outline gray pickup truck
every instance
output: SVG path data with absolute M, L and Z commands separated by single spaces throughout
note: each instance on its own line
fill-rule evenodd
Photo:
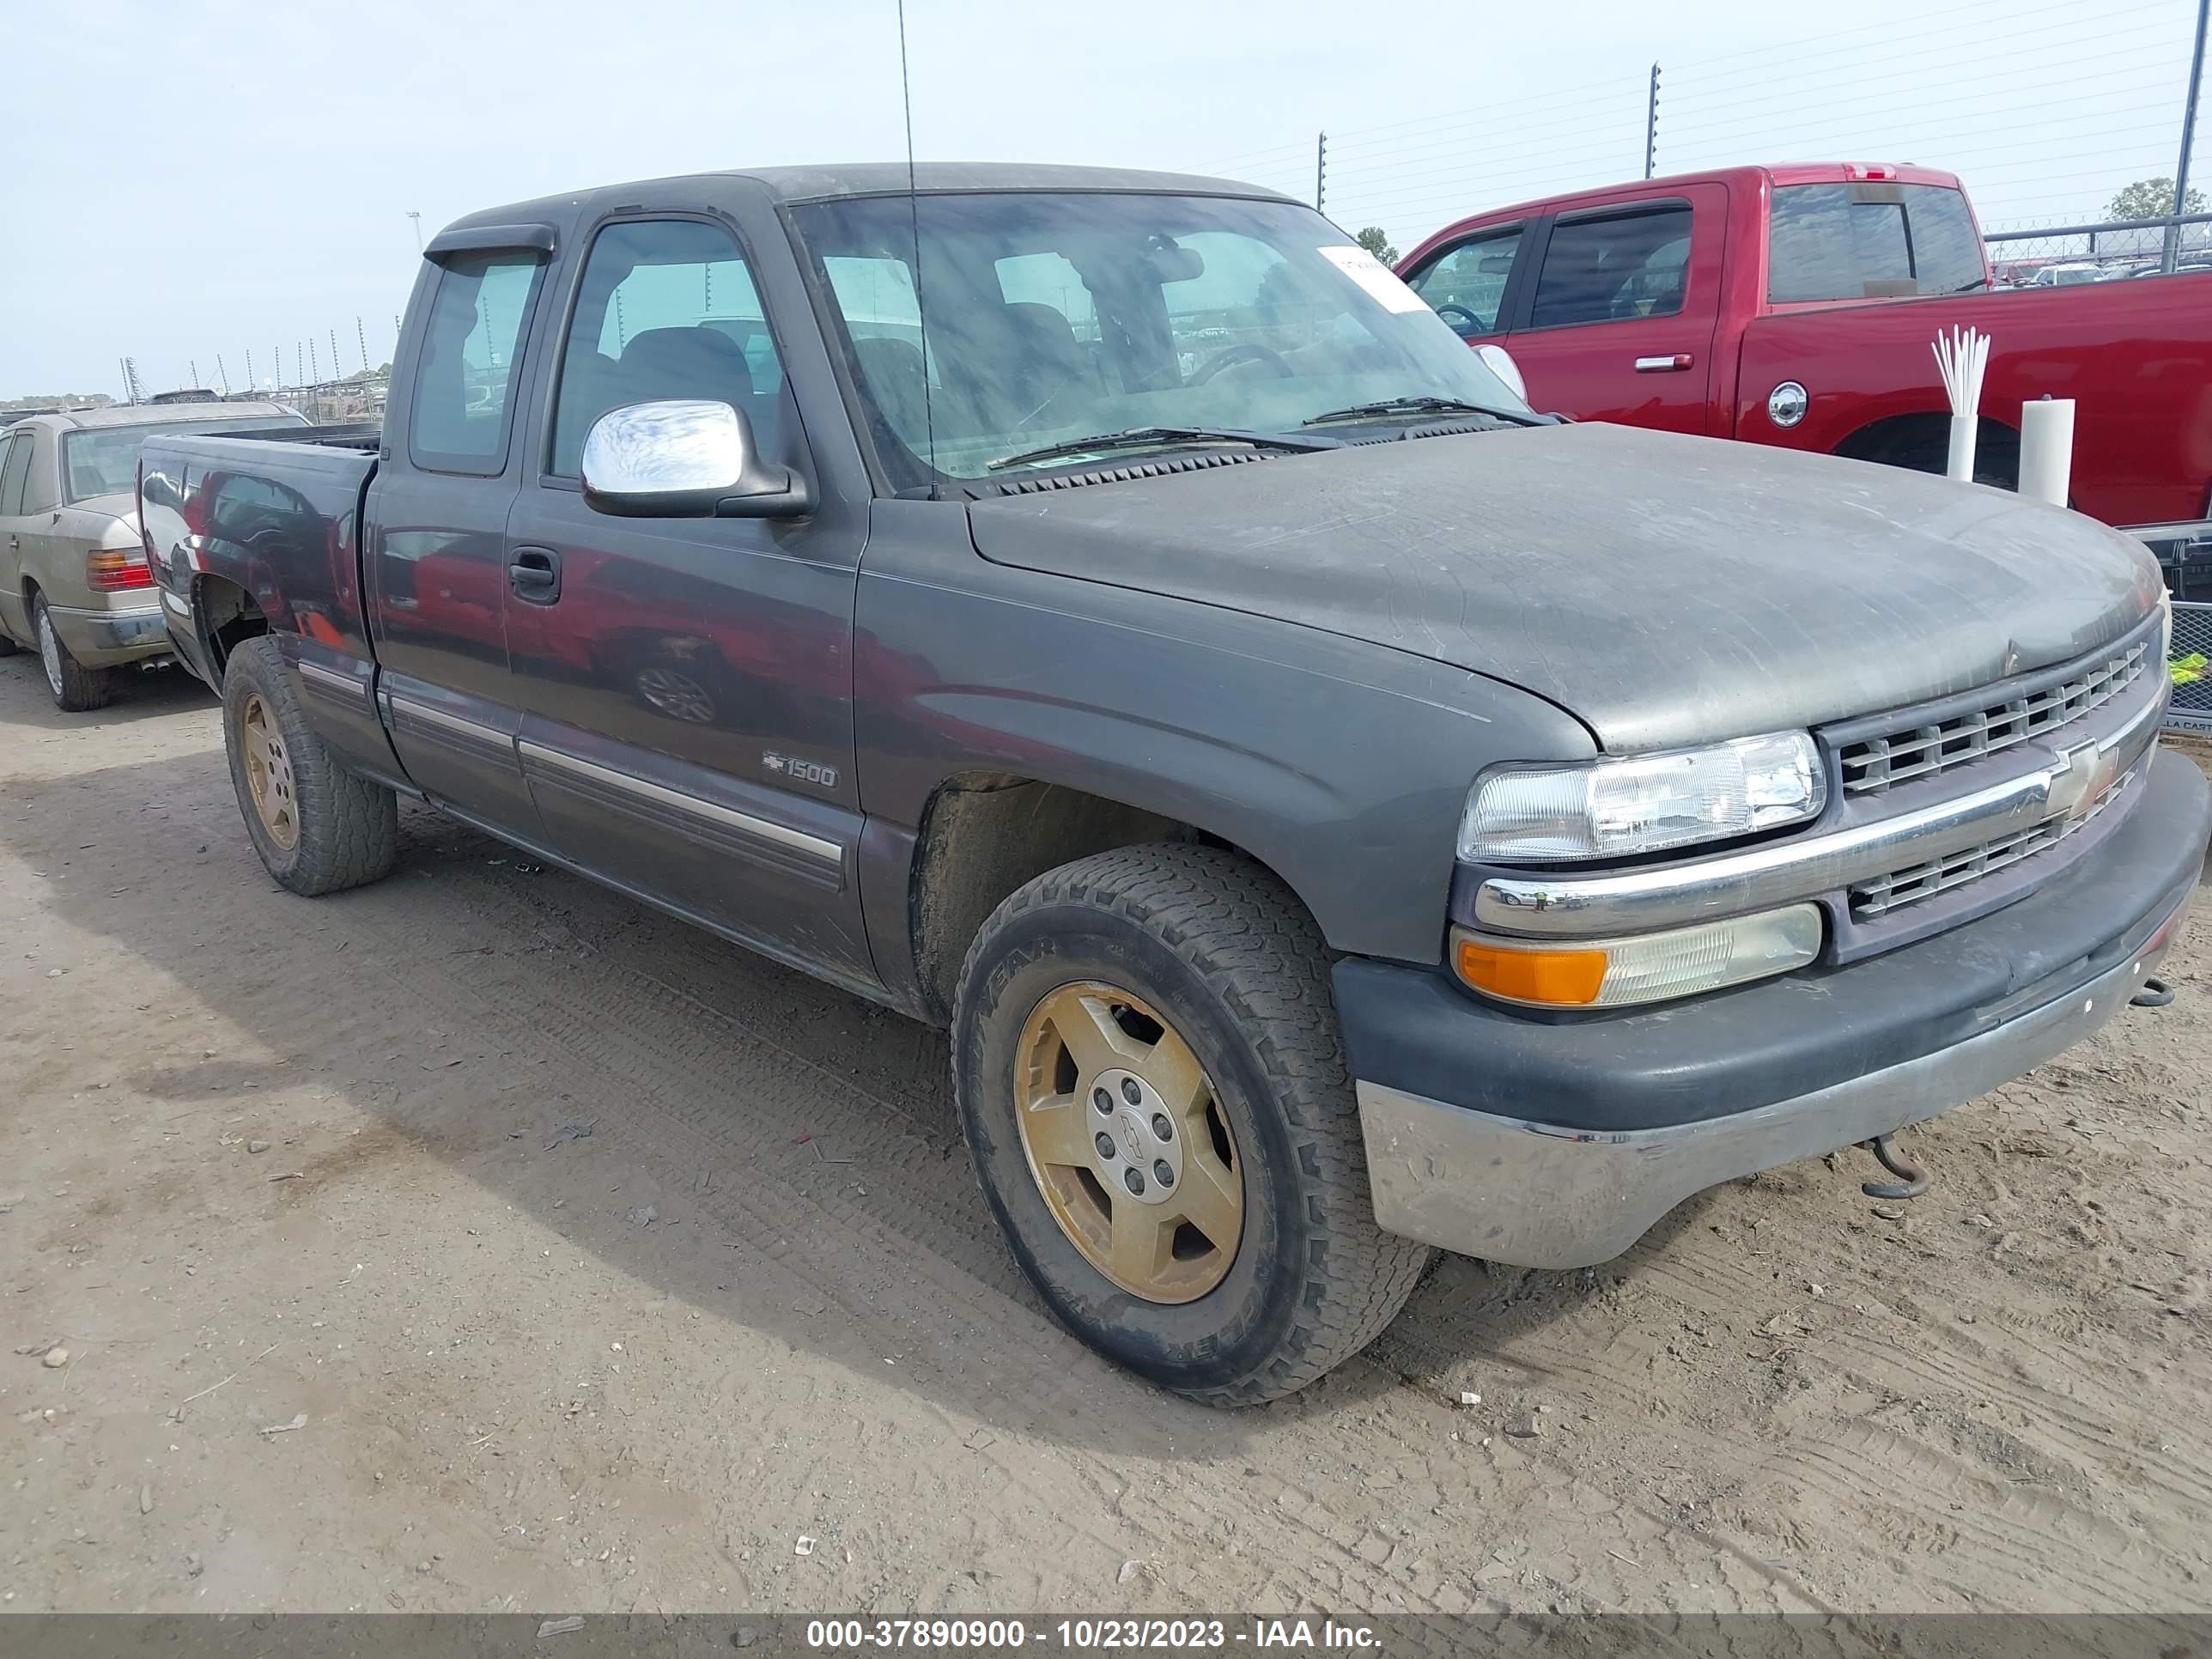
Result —
M 1218 1404 L 1281 1396 L 1360 1349 L 1397 1311 L 1435 1247 L 1544 1268 L 1605 1261 L 1705 1186 L 1895 1132 L 2012 1079 L 2094 1030 L 2143 990 L 2200 878 L 2212 809 L 2197 769 L 2157 750 L 2169 614 L 2147 550 L 2087 519 L 1993 490 L 1850 462 L 1540 416 L 1389 273 L 1303 204 L 1223 180 L 1052 167 L 765 169 L 630 184 L 488 210 L 445 228 L 425 251 L 382 434 L 152 440 L 140 480 L 145 550 L 179 653 L 223 697 L 229 762 L 248 835 L 276 881 L 307 896 L 374 881 L 393 865 L 402 793 L 903 1013 L 951 1027 L 958 1106 L 982 1188 L 1018 1261 L 1057 1316 L 1097 1349 L 1166 1387 Z

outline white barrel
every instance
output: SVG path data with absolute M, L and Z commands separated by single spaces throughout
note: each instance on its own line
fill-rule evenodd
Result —
M 2074 400 L 2044 398 L 2026 402 L 2022 407 L 2019 489 L 2021 495 L 2063 507 L 2069 501 L 2075 404 Z

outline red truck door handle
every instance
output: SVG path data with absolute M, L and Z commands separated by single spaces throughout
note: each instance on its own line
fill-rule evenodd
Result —
M 514 550 L 508 569 L 511 588 L 516 597 L 528 603 L 544 605 L 557 602 L 561 593 L 560 564 L 557 554 L 548 549 L 527 547 Z
M 1635 371 L 1638 373 L 1653 373 L 1686 370 L 1693 365 L 1693 355 L 1690 353 L 1638 356 L 1634 362 Z

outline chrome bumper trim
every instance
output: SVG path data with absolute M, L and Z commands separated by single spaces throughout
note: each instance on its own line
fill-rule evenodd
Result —
M 2094 1032 L 2122 1008 L 2168 950 L 2185 915 L 2179 906 L 2140 953 L 2085 986 L 1951 1048 L 1790 1099 L 1730 1116 L 1653 1129 L 1609 1133 L 1577 1131 L 1471 1110 L 1362 1080 L 1356 1085 L 1376 1219 L 1384 1230 L 1468 1255 L 1516 1266 L 1564 1270 L 1616 1257 L 1686 1197 L 1733 1179 L 1832 1151 L 1929 1119 L 2015 1079 Z
M 2090 808 L 2101 787 L 2129 772 L 2154 744 L 2170 688 L 2163 687 L 2126 724 L 2105 739 L 2063 746 L 2049 763 L 1965 795 L 1850 829 L 1780 842 L 1692 862 L 1595 876 L 1555 875 L 1488 878 L 1477 888 L 1473 908 L 1480 925 L 1509 933 L 1580 937 L 1649 931 L 1771 908 L 1828 893 Z

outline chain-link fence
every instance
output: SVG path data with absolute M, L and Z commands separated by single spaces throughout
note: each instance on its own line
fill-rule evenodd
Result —
M 2165 725 L 2169 730 L 2212 735 L 2212 604 L 2178 603 L 2173 605 L 2173 631 L 2168 665 L 2174 688 Z
M 2212 213 L 2157 220 L 2090 224 L 1990 233 L 1984 238 L 1992 270 L 2000 285 L 2022 287 L 2063 286 L 2154 275 L 2169 269 L 2212 273 Z

